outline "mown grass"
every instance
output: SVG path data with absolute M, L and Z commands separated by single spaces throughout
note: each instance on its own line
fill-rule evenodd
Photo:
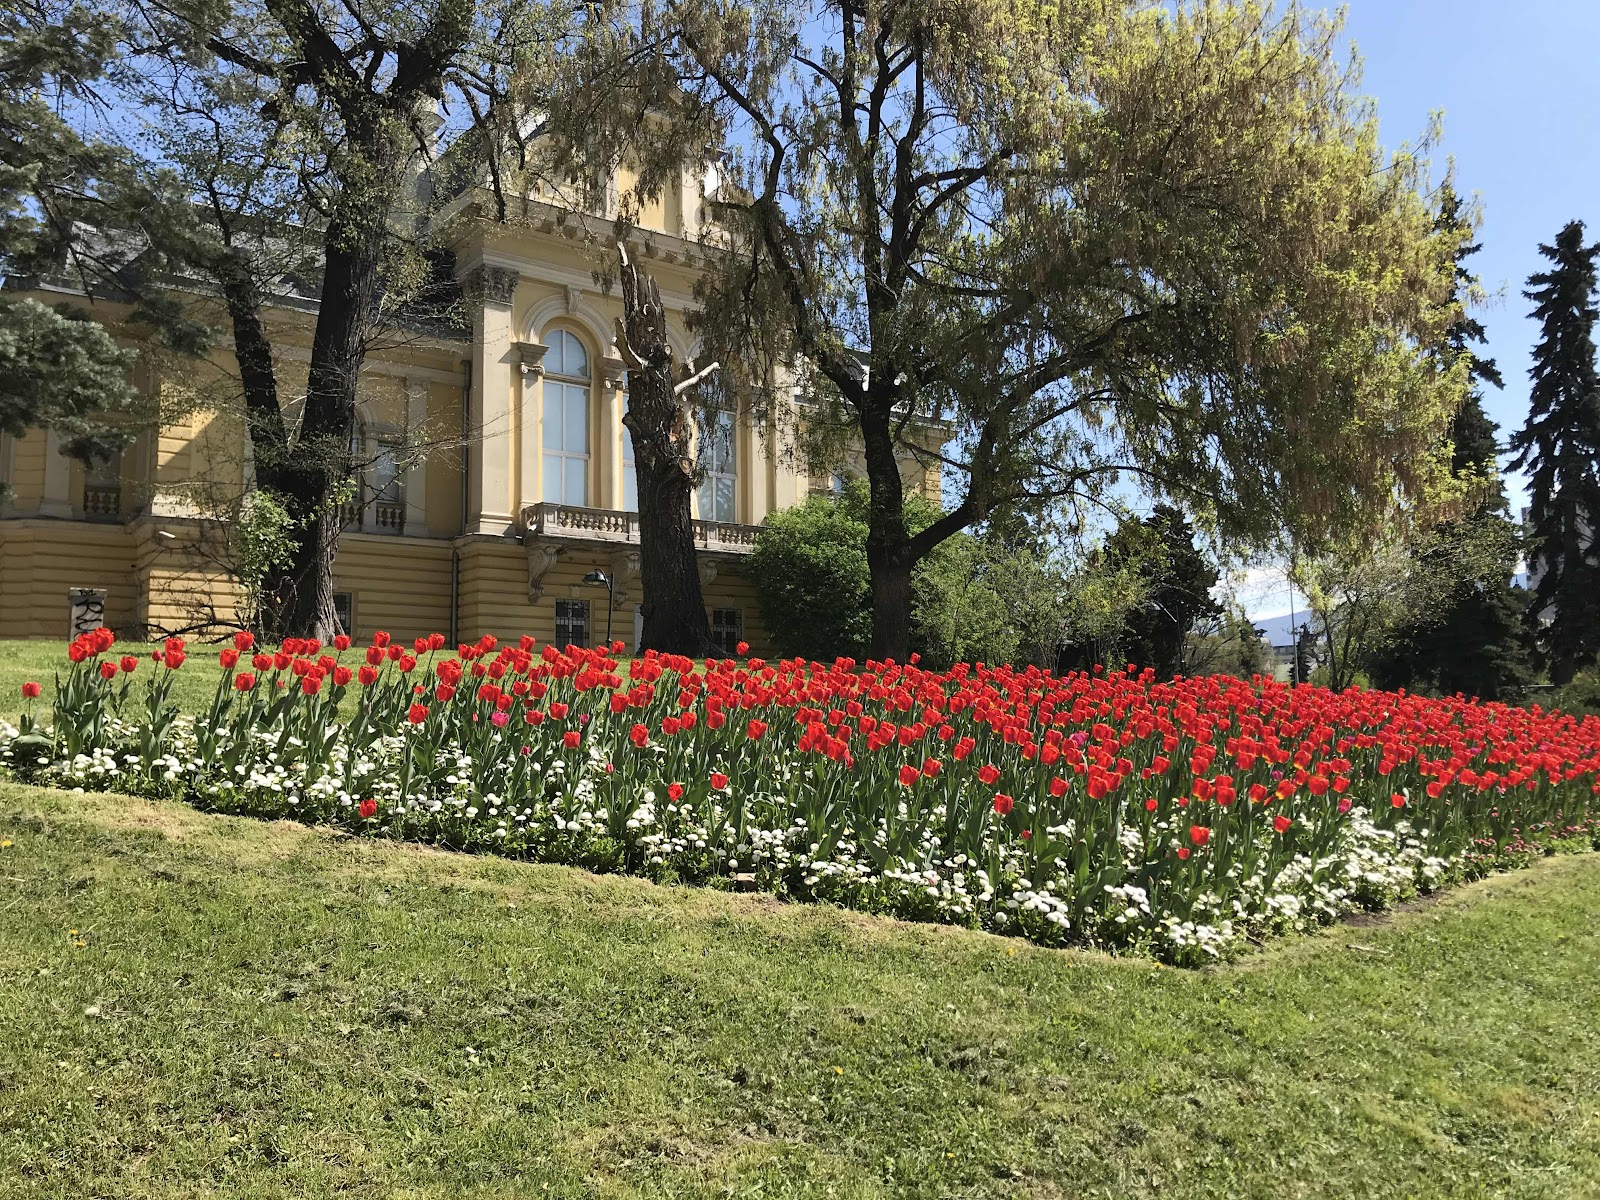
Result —
M 1197 973 L 747 897 L 335 836 L 322 830 L 205 815 L 180 805 L 0 785 L 0 1164 L 6 1196 L 531 1196 L 1547 1197 L 1600 1195 L 1600 855 L 1557 857 L 1368 925 L 1338 927 L 1230 966 Z
M 0 718 L 14 720 L 22 710 L 21 685 L 28 681 L 39 682 L 43 691 L 34 709 L 47 715 L 54 698 L 57 674 L 64 678 L 71 665 L 67 656 L 67 641 L 0 639 Z M 182 711 L 196 713 L 207 711 L 222 671 L 217 660 L 218 646 L 191 643 L 187 657 L 174 682 L 173 697 Z M 124 655 L 134 655 L 142 659 L 134 677 L 141 685 L 155 667 L 149 656 L 161 643 L 117 642 L 108 658 L 113 661 Z M 135 686 L 135 701 L 142 704 L 143 686 Z

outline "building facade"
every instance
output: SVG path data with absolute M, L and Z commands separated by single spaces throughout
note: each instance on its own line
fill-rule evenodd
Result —
M 612 339 L 622 301 L 595 285 L 593 247 L 611 226 L 607 215 L 586 216 L 531 198 L 513 224 L 474 220 L 459 202 L 453 226 L 466 231 L 453 248 L 471 333 L 400 333 L 370 349 L 360 384 L 358 458 L 366 464 L 334 565 L 336 600 L 349 633 L 362 639 L 381 629 L 406 638 L 440 630 L 459 640 L 531 634 L 545 641 L 591 643 L 611 634 L 633 645 L 639 625 L 637 492 L 624 413 L 626 372 Z M 0 439 L 0 477 L 13 491 L 0 516 L 0 637 L 65 637 L 72 621 L 96 619 L 131 637 L 222 630 L 238 620 L 239 590 L 228 567 L 228 513 L 252 485 L 248 439 L 229 392 L 231 359 L 222 354 L 204 363 L 142 358 L 137 382 L 164 413 L 114 464 L 91 470 L 64 457 L 50 432 Z M 779 389 L 774 419 L 755 420 L 746 410 L 714 411 L 698 422 L 698 453 L 706 478 L 694 501 L 701 578 L 713 634 L 722 643 L 772 651 L 744 565 L 765 516 L 836 484 L 842 467 L 811 468 L 788 448 L 796 400 Z M 699 185 L 687 177 L 643 212 L 634 251 L 659 284 L 678 362 L 694 356 L 686 328 L 695 277 L 705 261 Z M 272 312 L 275 365 L 283 397 L 294 397 L 307 365 L 315 302 L 286 303 Z M 937 500 L 938 472 L 907 460 L 908 481 Z M 95 305 L 95 316 L 116 329 L 116 306 Z M 583 580 L 597 569 L 613 582 L 610 589 Z M 68 298 L 43 288 L 33 294 L 46 303 Z

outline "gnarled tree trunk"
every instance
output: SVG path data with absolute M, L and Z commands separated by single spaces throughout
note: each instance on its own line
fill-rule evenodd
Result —
M 696 657 L 719 653 L 711 638 L 698 569 L 691 510 L 696 471 L 692 448 L 692 422 L 681 395 L 708 372 L 675 383 L 663 309 L 656 281 L 629 260 L 625 247 L 619 245 L 625 318 L 617 322 L 617 347 L 630 371 L 624 424 L 632 435 L 638 487 L 643 648 Z
M 910 652 L 910 628 L 912 609 L 912 571 L 917 559 L 905 521 L 904 489 L 891 426 L 892 409 L 869 395 L 859 418 L 870 494 L 869 525 L 866 550 L 870 573 L 873 614 L 873 658 L 906 662 Z

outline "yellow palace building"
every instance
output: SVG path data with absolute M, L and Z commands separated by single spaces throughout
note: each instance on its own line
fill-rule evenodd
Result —
M 634 642 L 639 618 L 637 505 L 629 436 L 621 423 L 627 374 L 612 340 L 621 300 L 595 285 L 593 246 L 611 227 L 610 214 L 582 215 L 548 200 L 529 199 L 514 224 L 470 219 L 471 195 L 459 199 L 453 227 L 467 231 L 453 248 L 471 333 L 409 333 L 378 341 L 367 355 L 360 388 L 358 458 L 366 464 L 334 565 L 336 602 L 348 632 L 361 639 L 380 629 L 408 638 L 438 630 L 461 642 L 488 634 L 582 643 L 605 637 L 608 619 L 616 637 Z M 113 463 L 93 470 L 63 456 L 52 433 L 0 439 L 0 476 L 13 493 L 0 512 L 0 638 L 66 637 L 73 622 L 105 624 L 127 636 L 219 632 L 236 621 L 239 590 L 228 567 L 229 510 L 252 486 L 247 436 L 227 393 L 232 360 L 221 354 L 207 363 L 143 356 L 136 382 L 165 415 Z M 700 570 L 713 636 L 728 646 L 745 639 L 758 652 L 772 652 L 745 564 L 763 517 L 836 484 L 848 468 L 807 465 L 789 449 L 784 431 L 796 403 L 792 394 L 778 399 L 778 420 L 753 421 L 745 411 L 716 412 L 699 424 L 699 459 L 706 476 L 694 499 Z M 677 362 L 694 357 L 686 325 L 695 277 L 706 256 L 701 184 L 688 174 L 643 211 L 630 244 L 660 285 Z M 271 320 L 281 397 L 291 398 L 308 362 L 314 298 L 275 307 Z M 936 500 L 939 473 L 907 461 L 908 477 Z M 48 304 L 73 297 L 41 284 L 31 294 Z M 117 306 L 96 303 L 93 315 L 117 329 Z M 614 582 L 612 590 L 583 581 L 598 569 Z

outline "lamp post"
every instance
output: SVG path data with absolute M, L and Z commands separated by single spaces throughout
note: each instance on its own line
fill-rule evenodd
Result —
M 606 586 L 608 591 L 607 616 L 607 628 L 606 645 L 610 646 L 612 638 L 612 616 L 614 603 L 614 580 L 601 570 L 597 569 L 590 572 L 583 577 L 583 583 L 599 586 Z

